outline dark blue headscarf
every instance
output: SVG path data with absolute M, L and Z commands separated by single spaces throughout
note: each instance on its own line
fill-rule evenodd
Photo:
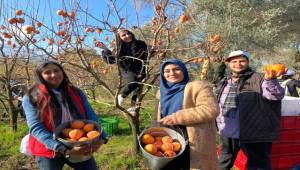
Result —
M 189 77 L 187 69 L 185 65 L 182 61 L 175 59 L 169 59 L 171 60 L 167 60 L 161 64 L 160 71 L 160 102 L 162 118 L 173 113 L 181 109 L 182 107 L 183 100 L 184 94 L 184 89 L 186 85 L 189 81 Z M 181 82 L 177 83 L 171 83 L 166 80 L 164 76 L 164 69 L 167 64 L 173 64 L 178 65 L 183 73 L 184 77 L 184 78 Z

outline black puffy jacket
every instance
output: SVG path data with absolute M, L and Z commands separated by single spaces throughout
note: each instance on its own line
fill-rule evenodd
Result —
M 145 71 L 145 67 L 147 64 L 147 57 L 148 55 L 147 46 L 145 42 L 140 40 L 134 40 L 133 42 L 129 43 L 124 43 L 122 47 L 121 48 L 119 56 L 119 60 L 121 68 L 125 71 L 130 71 L 137 74 L 145 74 L 146 70 Z M 110 50 L 103 50 L 102 52 L 102 56 L 105 62 L 109 64 L 113 64 L 116 63 L 116 57 L 118 56 L 114 56 Z

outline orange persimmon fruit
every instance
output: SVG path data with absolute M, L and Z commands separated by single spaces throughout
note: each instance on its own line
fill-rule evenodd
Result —
M 148 134 L 144 134 L 142 137 L 142 143 L 145 144 L 153 144 L 155 141 L 154 137 L 152 135 Z
M 173 139 L 169 136 L 166 136 L 162 137 L 162 142 L 165 143 L 172 143 L 173 141 Z
M 73 129 L 80 129 L 84 127 L 85 123 L 83 121 L 79 120 L 74 120 L 73 122 L 72 120 L 70 127 Z
M 153 155 L 154 154 L 157 152 L 157 149 L 155 145 L 153 144 L 148 144 L 144 146 L 144 149 L 149 153 Z
M 79 139 L 77 140 L 81 142 L 90 140 L 90 139 L 86 137 L 82 137 Z
M 164 156 L 165 155 L 168 157 L 172 157 L 176 156 L 176 153 L 175 152 L 171 150 L 168 150 L 164 152 Z
M 88 123 L 84 125 L 83 129 L 85 132 L 89 132 L 93 130 L 94 130 L 95 125 L 92 123 Z
M 89 132 L 85 135 L 90 139 L 94 139 L 100 136 L 100 132 L 95 130 L 93 130 Z
M 81 138 L 84 134 L 83 130 L 79 129 L 72 129 L 69 133 L 69 137 L 72 139 L 79 140 L 77 139 Z
M 22 15 L 23 13 L 23 11 L 21 10 L 16 10 L 15 13 L 17 15 Z
M 161 149 L 164 153 L 165 152 L 168 150 L 174 151 L 173 150 L 173 144 L 171 143 L 164 143 L 161 145 Z
M 179 152 L 181 148 L 181 144 L 178 142 L 174 142 L 172 143 L 173 145 L 173 151 L 175 152 Z
M 69 132 L 73 129 L 69 128 L 66 128 L 62 130 L 62 132 L 64 136 L 64 137 L 69 138 Z

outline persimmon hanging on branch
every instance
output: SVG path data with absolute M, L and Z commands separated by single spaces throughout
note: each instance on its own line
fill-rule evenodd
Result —
M 57 15 L 58 15 L 62 17 L 66 18 L 68 15 L 64 10 L 57 10 Z
M 33 26 L 29 25 L 25 25 L 22 27 L 22 31 L 27 34 L 32 34 L 35 30 L 35 28 Z
M 183 14 L 181 15 L 180 15 L 179 19 L 179 23 L 183 24 L 184 23 L 189 20 L 189 16 L 187 14 Z
M 9 18 L 8 20 L 9 24 L 16 24 L 17 22 L 17 18 Z
M 44 24 L 40 22 L 36 22 L 36 26 L 39 27 L 40 27 Z
M 213 43 L 217 43 L 221 40 L 221 36 L 218 34 L 214 34 L 216 35 L 212 35 L 209 41 Z
M 73 11 L 72 11 L 68 13 L 68 15 L 71 19 L 75 19 L 76 15 L 77 14 Z
M 98 28 L 95 29 L 96 33 L 98 33 L 100 35 L 102 33 L 102 29 Z
M 19 16 L 23 14 L 23 11 L 21 10 L 17 10 L 16 9 L 15 14 Z

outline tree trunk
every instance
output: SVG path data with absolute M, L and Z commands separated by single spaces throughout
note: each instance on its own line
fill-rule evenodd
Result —
M 10 118 L 10 126 L 15 133 L 17 130 L 17 118 L 18 114 L 17 110 L 12 101 L 7 102 L 9 103 L 8 107 Z
M 199 75 L 200 75 L 200 80 L 207 80 L 207 74 L 209 70 L 210 59 L 208 56 L 206 59 L 205 57 L 203 64 L 202 63 L 202 68 Z
M 133 141 L 133 148 L 135 153 L 137 154 L 139 153 L 139 149 L 138 138 L 137 139 L 139 132 L 139 117 L 138 115 L 140 114 L 136 114 L 136 115 L 132 117 L 132 120 L 130 120 L 130 124 L 132 133 Z
M 10 126 L 14 132 L 17 131 L 17 117 L 18 113 L 16 108 L 13 102 L 13 99 L 11 87 L 9 83 L 7 83 L 6 86 L 6 95 L 8 99 L 7 98 L 8 106 L 8 112 L 10 120 Z
M 9 112 L 4 100 L 0 98 L 0 103 L 1 103 L 3 107 L 3 111 L 2 109 L 0 110 L 2 113 L 1 112 L 1 117 L 5 118 Z
M 94 86 L 91 91 L 92 91 L 93 102 L 94 101 L 96 101 L 96 88 L 95 87 L 97 86 Z
M 139 113 L 135 114 L 137 115 L 132 116 L 128 116 L 129 118 L 129 124 L 131 129 L 133 140 L 133 149 L 136 154 L 140 153 L 139 152 L 139 150 L 138 137 L 137 139 L 139 132 Z

